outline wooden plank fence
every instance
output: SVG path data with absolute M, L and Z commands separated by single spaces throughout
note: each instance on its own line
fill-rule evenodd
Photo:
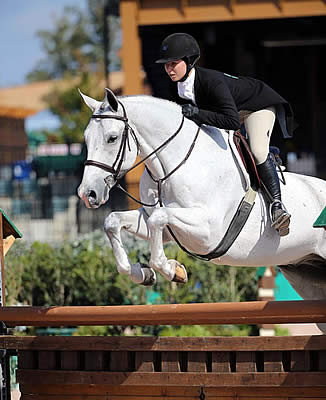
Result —
M 26 337 L 5 336 L 0 337 L 0 347 L 18 351 L 18 366 L 17 377 L 22 395 L 22 400 L 66 400 L 97 399 L 115 400 L 202 399 L 243 399 L 292 399 L 326 399 L 326 336 L 311 336 L 283 337 L 131 337 Z
M 262 400 L 266 399 L 273 400 L 326 399 L 326 335 L 286 337 L 80 337 L 21 337 L 5 335 L 0 337 L 0 349 L 18 353 L 17 380 L 20 386 L 22 400 L 161 400 L 165 399 L 182 400 L 198 399 L 203 400 Z M 267 322 L 271 323 L 326 322 L 326 301 L 315 301 L 226 303 L 206 304 L 180 304 L 145 306 L 61 307 L 0 307 L 0 319 L 8 326 L 26 325 L 31 326 L 59 326 L 108 324 L 115 325 L 253 324 Z
M 83 325 L 189 325 L 216 324 L 241 324 L 282 323 L 309 323 L 326 322 L 326 300 L 309 300 L 304 301 L 255 301 L 247 302 L 174 304 L 117 306 L 60 306 L 44 307 L 16 306 L 0 307 L 0 321 L 5 322 L 7 326 L 17 326 L 21 325 L 36 326 L 60 326 Z

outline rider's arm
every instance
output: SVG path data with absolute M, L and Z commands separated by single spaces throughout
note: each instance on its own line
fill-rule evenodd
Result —
M 195 98 L 199 109 L 198 113 L 190 118 L 199 125 L 201 124 L 205 124 L 217 127 L 223 129 L 237 130 L 240 126 L 239 114 L 229 88 L 223 79 L 210 79 L 209 84 L 204 83 L 202 88 L 200 89 L 201 95 Z M 209 104 L 209 111 L 202 103 L 202 98 L 204 98 L 205 104 Z

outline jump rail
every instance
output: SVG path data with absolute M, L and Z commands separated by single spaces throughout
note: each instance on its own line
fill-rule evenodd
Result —
M 8 327 L 17 326 L 39 326 L 104 325 L 184 325 L 217 324 L 264 324 L 299 323 L 326 323 L 326 300 L 306 300 L 304 301 L 259 301 L 232 303 L 206 303 L 151 305 L 114 306 L 72 306 L 34 307 L 28 306 L 16 307 L 0 307 L 0 318 Z
M 301 337 L 176 337 L 60 337 L 34 337 L 0 336 L 0 349 L 4 349 L 6 355 L 16 353 L 18 357 L 17 381 L 20 388 L 22 399 L 45 400 L 119 399 L 128 400 L 181 400 L 246 399 L 257 400 L 326 399 L 326 335 Z M 24 325 L 29 326 L 102 325 L 149 325 L 246 324 L 326 322 L 326 300 L 280 302 L 268 301 L 233 303 L 152 305 L 130 306 L 57 307 L 0 307 L 0 319 L 8 326 Z

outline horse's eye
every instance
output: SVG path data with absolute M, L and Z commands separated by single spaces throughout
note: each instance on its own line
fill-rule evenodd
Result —
M 108 138 L 107 143 L 114 143 L 117 139 L 118 136 L 116 135 L 112 135 Z

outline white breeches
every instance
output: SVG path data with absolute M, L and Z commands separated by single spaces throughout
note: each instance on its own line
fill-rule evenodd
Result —
M 246 131 L 248 135 L 250 148 L 253 154 L 255 161 L 257 165 L 262 164 L 267 158 L 269 151 L 269 145 L 272 132 L 274 126 L 275 118 L 275 107 L 272 106 L 267 108 L 247 114 L 244 118 L 244 123 Z

